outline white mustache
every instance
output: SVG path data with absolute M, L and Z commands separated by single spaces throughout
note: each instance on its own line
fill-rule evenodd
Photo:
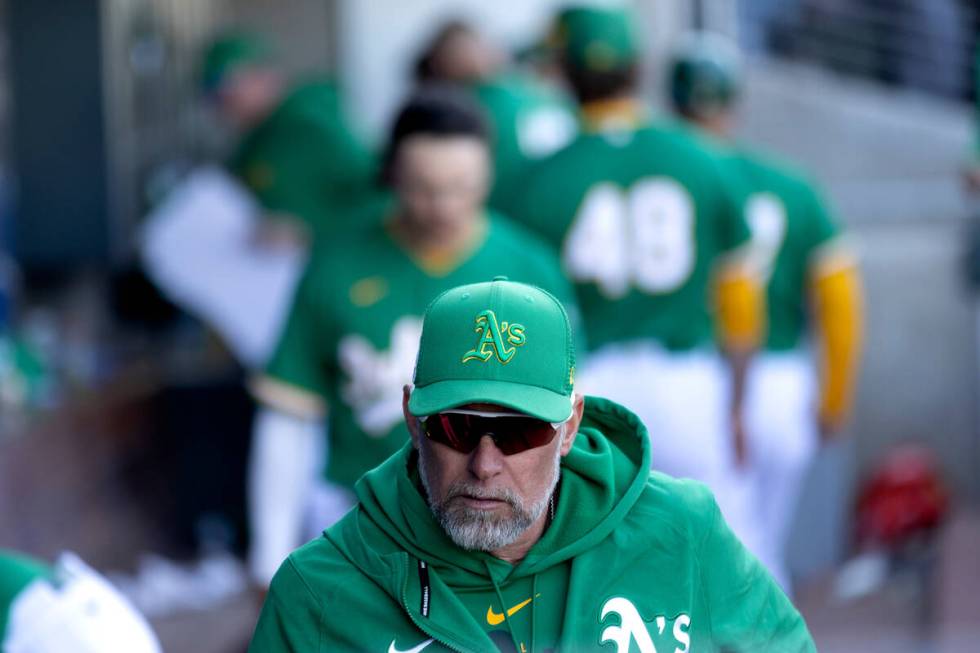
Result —
M 513 506 L 520 505 L 520 501 L 515 492 L 504 488 L 493 489 L 482 488 L 463 483 L 451 487 L 447 493 L 446 502 L 461 496 L 466 496 L 483 500 L 498 500 L 503 501 Z

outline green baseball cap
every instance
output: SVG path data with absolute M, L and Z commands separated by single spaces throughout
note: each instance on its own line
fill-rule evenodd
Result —
M 557 38 L 563 57 L 567 64 L 579 69 L 600 72 L 621 69 L 635 62 L 639 55 L 639 46 L 633 28 L 633 23 L 630 13 L 623 9 L 612 9 L 588 7 L 576 7 L 563 10 L 557 21 Z
M 470 403 L 487 403 L 507 407 L 549 422 L 563 422 L 571 416 L 574 375 L 574 352 L 568 316 L 560 302 L 552 295 L 537 287 L 496 277 L 493 281 L 456 287 L 441 294 L 431 303 L 425 313 L 412 393 L 408 405 L 409 411 L 416 416 L 429 415 Z
M 257 34 L 245 32 L 236 32 L 223 35 L 215 39 L 207 48 L 202 59 L 200 74 L 200 81 L 205 91 L 212 91 L 218 88 L 226 76 L 239 66 L 250 64 L 267 63 L 273 59 L 273 50 L 267 41 Z
M 688 35 L 674 52 L 670 66 L 669 79 L 669 93 L 675 108 L 681 111 L 704 112 L 726 107 L 734 101 L 741 87 L 741 75 L 739 53 L 735 43 L 718 34 L 702 32 Z
M 550 61 L 555 59 L 561 54 L 563 34 L 563 26 L 567 15 L 577 10 L 573 7 L 563 7 L 554 13 L 550 19 L 543 35 L 533 42 L 517 50 L 515 54 L 518 61 L 523 62 Z

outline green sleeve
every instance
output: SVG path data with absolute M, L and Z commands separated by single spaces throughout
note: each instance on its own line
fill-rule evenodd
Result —
M 538 259 L 542 261 L 542 276 L 541 287 L 553 294 L 563 305 L 568 315 L 571 329 L 573 343 L 579 359 L 584 358 L 587 349 L 583 318 L 577 303 L 576 296 L 572 286 L 562 271 L 559 259 L 543 245 Z
M 718 173 L 717 212 L 716 217 L 718 245 L 721 251 L 728 251 L 743 245 L 751 239 L 751 232 L 745 213 L 746 203 L 750 193 L 747 185 L 735 170 L 719 165 L 717 169 Z
M 510 193 L 505 204 L 503 212 L 519 224 L 535 233 L 542 238 L 557 251 L 560 247 L 564 229 L 571 216 L 564 221 L 559 218 L 551 191 L 552 186 L 548 177 L 552 168 L 550 158 L 531 164 L 525 174 L 525 182 L 519 192 Z
M 762 565 L 747 550 L 727 526 L 716 503 L 710 493 L 706 491 L 702 513 L 707 516 L 699 553 L 703 590 L 708 609 L 713 642 L 723 650 L 737 652 L 810 653 L 816 650 L 804 620 Z
M 564 275 L 557 255 L 540 237 L 526 229 L 517 226 L 516 232 L 520 240 L 522 252 L 533 266 L 527 281 L 544 289 L 560 300 L 566 307 L 574 304 L 574 292 L 570 283 Z
M 337 216 L 357 207 L 360 201 L 368 195 L 372 187 L 373 162 L 367 152 L 338 117 L 325 116 L 314 118 L 300 115 L 282 128 L 265 153 L 267 165 L 273 170 L 272 182 L 259 192 L 261 202 L 269 211 L 293 214 L 315 225 L 338 220 Z
M 314 130 L 306 126 L 306 121 L 294 122 L 280 126 L 275 135 L 266 139 L 253 155 L 258 161 L 258 171 L 251 174 L 259 178 L 252 181 L 258 198 L 266 210 L 273 213 L 283 213 L 312 220 L 311 211 L 315 211 L 316 195 L 313 181 L 318 175 L 317 155 L 314 149 L 306 146 L 305 140 L 313 140 Z M 263 166 L 267 171 L 266 178 L 262 179 Z
M 805 214 L 808 218 L 807 223 L 807 255 L 815 248 L 822 244 L 827 242 L 840 235 L 840 228 L 834 220 L 826 202 L 811 184 L 805 184 L 802 193 L 805 206 Z
M 326 121 L 313 131 L 315 147 L 322 148 L 320 179 L 329 180 L 333 193 L 341 203 L 351 202 L 351 206 L 357 205 L 362 198 L 374 191 L 376 164 L 374 158 L 357 137 L 352 129 L 343 119 L 339 109 L 337 116 L 333 121 Z
M 260 614 L 248 653 L 317 653 L 321 651 L 322 609 L 314 593 L 296 570 L 291 559 L 287 559 L 273 578 L 267 597 Z
M 331 299 L 324 295 L 320 284 L 324 270 L 318 253 L 311 259 L 297 287 L 286 323 L 280 335 L 279 341 L 265 372 L 268 377 L 326 397 L 329 385 L 329 375 L 331 331 L 329 323 L 322 316 L 322 307 Z

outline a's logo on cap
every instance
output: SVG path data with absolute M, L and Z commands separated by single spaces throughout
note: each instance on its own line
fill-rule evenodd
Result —
M 476 347 L 466 352 L 462 359 L 463 364 L 474 359 L 487 363 L 494 355 L 501 363 L 506 364 L 512 360 L 516 352 L 516 348 L 526 343 L 525 328 L 522 324 L 505 322 L 498 323 L 495 313 L 489 309 L 483 311 L 476 316 L 476 332 L 481 335 Z M 508 343 L 513 346 L 508 347 Z

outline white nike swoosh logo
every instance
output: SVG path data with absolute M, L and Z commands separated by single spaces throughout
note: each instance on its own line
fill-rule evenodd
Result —
M 429 639 L 410 649 L 403 650 L 395 648 L 395 640 L 393 639 L 388 648 L 388 653 L 418 653 L 433 643 L 434 639 Z

